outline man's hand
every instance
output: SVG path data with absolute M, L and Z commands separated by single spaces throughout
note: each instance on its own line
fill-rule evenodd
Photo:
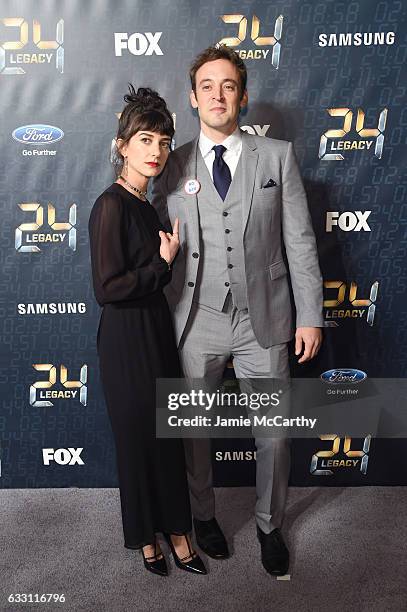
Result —
M 296 329 L 295 340 L 295 354 L 300 355 L 304 344 L 304 352 L 302 356 L 298 361 L 298 363 L 303 363 L 315 357 L 319 350 L 322 342 L 322 329 L 317 327 L 300 327 Z

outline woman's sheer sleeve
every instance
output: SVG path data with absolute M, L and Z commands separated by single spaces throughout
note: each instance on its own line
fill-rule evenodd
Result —
M 129 269 L 123 246 L 126 240 L 124 224 L 123 203 L 119 195 L 105 192 L 94 204 L 89 221 L 89 230 L 93 283 L 96 299 L 100 305 L 110 303 L 130 300 L 144 297 L 155 292 L 166 285 L 171 279 L 171 273 L 166 262 L 157 253 L 148 265 L 138 267 L 134 269 Z

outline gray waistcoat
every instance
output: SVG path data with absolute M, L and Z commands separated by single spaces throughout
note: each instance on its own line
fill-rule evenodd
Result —
M 227 294 L 231 291 L 233 303 L 239 310 L 247 308 L 247 298 L 243 246 L 242 209 L 241 203 L 242 191 L 242 153 L 226 197 L 224 202 L 220 197 L 214 185 L 205 163 L 198 147 L 197 156 L 197 177 L 200 183 L 201 187 L 197 197 L 198 203 L 200 226 L 200 257 L 196 288 L 194 295 L 194 301 L 221 311 Z

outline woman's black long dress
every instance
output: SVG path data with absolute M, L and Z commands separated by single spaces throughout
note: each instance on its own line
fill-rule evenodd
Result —
M 156 439 L 155 434 L 155 378 L 180 377 L 180 366 L 169 308 L 162 290 L 172 277 L 166 262 L 159 257 L 160 240 L 158 232 L 162 229 L 157 213 L 149 203 L 141 200 L 117 183 L 113 183 L 96 201 L 91 212 L 89 226 L 93 282 L 96 299 L 103 308 L 98 333 L 98 348 L 100 371 L 108 412 L 115 440 L 125 548 L 138 548 L 154 542 L 155 532 L 186 533 L 191 530 L 191 516 L 183 445 L 180 439 Z

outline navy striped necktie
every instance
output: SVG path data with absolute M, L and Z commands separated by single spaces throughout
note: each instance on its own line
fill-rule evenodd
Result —
M 228 191 L 232 179 L 230 170 L 227 164 L 223 159 L 223 155 L 227 148 L 222 145 L 217 145 L 213 147 L 215 154 L 215 158 L 213 164 L 213 177 L 214 185 L 223 201 L 224 200 Z

